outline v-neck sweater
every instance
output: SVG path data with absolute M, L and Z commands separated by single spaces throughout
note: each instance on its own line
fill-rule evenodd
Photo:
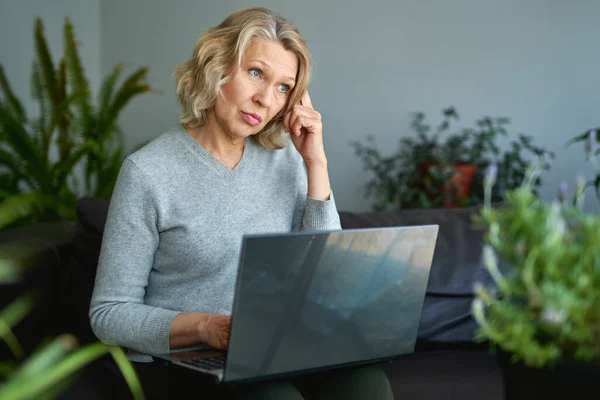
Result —
M 283 149 L 264 149 L 251 138 L 246 140 L 241 160 L 232 170 L 214 157 L 180 126 L 176 126 L 126 158 L 121 168 L 109 206 L 89 314 L 93 331 L 101 341 L 130 349 L 130 356 L 167 353 L 169 349 L 169 331 L 173 320 L 179 312 L 196 312 L 230 315 L 242 241 L 244 234 L 269 234 L 301 230 L 306 231 L 336 230 L 341 228 L 333 194 L 325 202 L 308 197 L 306 166 L 291 142 Z

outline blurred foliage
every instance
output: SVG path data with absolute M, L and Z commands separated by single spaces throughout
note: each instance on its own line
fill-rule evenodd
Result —
M 490 201 L 495 172 L 491 167 L 485 186 L 486 199 L 480 216 L 474 218 L 478 225 L 486 230 L 483 256 L 484 264 L 494 280 L 494 285 L 487 287 L 477 284 L 475 288 L 476 298 L 472 305 L 473 314 L 479 325 L 477 337 L 510 354 L 513 361 L 522 361 L 529 367 L 547 367 L 563 362 L 590 362 L 600 366 L 600 213 L 592 214 L 583 212 L 586 185 L 585 178 L 578 177 L 573 195 L 569 196 L 567 182 L 561 182 L 557 200 L 550 202 L 541 201 L 532 191 L 535 179 L 540 175 L 544 161 L 530 167 L 521 186 L 506 193 L 505 203 L 493 209 Z M 501 274 L 499 266 L 504 261 L 514 268 L 509 273 Z
M 105 355 L 110 354 L 114 359 L 135 399 L 145 399 L 144 394 L 134 368 L 121 347 L 95 342 L 78 347 L 77 338 L 69 334 L 62 334 L 55 337 L 49 337 L 30 354 L 26 353 L 13 331 L 15 327 L 27 317 L 41 300 L 35 291 L 27 291 L 0 310 L 0 340 L 6 344 L 12 355 L 12 359 L 0 360 L 0 400 L 41 399 L 55 399 L 75 381 L 78 372 L 87 365 Z M 0 246 L 0 290 L 5 286 L 20 282 L 24 276 L 29 262 L 35 258 L 34 250 L 14 242 Z

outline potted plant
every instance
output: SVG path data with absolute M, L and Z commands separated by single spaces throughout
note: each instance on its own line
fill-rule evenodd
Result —
M 459 134 L 450 134 L 444 141 L 441 136 L 450 128 L 452 119 L 458 120 L 459 116 L 453 106 L 443 110 L 443 122 L 438 126 L 436 134 L 429 137 L 430 126 L 425 123 L 425 114 L 415 112 L 411 126 L 416 131 L 418 139 L 426 143 L 427 153 L 423 152 L 423 159 L 418 162 L 416 178 L 422 183 L 422 189 L 429 198 L 443 201 L 443 206 L 448 208 L 457 206 L 468 198 L 470 194 L 472 181 L 479 167 L 470 156 L 469 141 L 473 132 L 465 130 Z
M 117 121 L 119 114 L 134 97 L 153 90 L 146 81 L 148 69 L 144 67 L 136 69 L 119 84 L 123 66 L 118 64 L 104 80 L 95 105 L 91 98 L 91 91 L 78 52 L 73 26 L 67 17 L 64 24 L 64 55 L 55 66 L 44 35 L 42 19 L 37 18 L 34 29 L 35 57 L 33 63 L 31 79 L 33 99 L 39 104 L 40 116 L 28 117 L 21 103 L 14 94 L 0 64 L 0 86 L 2 94 L 0 98 L 0 165 L 3 171 L 0 175 L 0 230 L 38 222 L 70 221 L 75 219 L 77 199 L 85 194 L 101 198 L 110 198 L 124 155 L 121 133 Z
M 485 180 L 485 199 L 480 215 L 475 217 L 475 222 L 485 230 L 484 263 L 495 283 L 489 287 L 475 284 L 475 299 L 472 304 L 473 315 L 478 324 L 477 339 L 489 343 L 503 368 L 506 399 L 542 398 L 560 398 L 566 394 L 573 395 L 583 388 L 595 385 L 600 377 L 600 236 L 600 213 L 592 214 L 583 212 L 584 195 L 586 186 L 585 179 L 578 177 L 574 196 L 569 197 L 566 182 L 561 183 L 556 201 L 546 203 L 533 193 L 534 183 L 541 173 L 546 162 L 542 158 L 539 162 L 529 167 L 524 180 L 519 187 L 506 191 L 503 204 L 492 207 L 491 192 L 496 180 L 497 168 L 491 165 Z
M 452 124 L 460 118 L 454 107 L 447 107 L 442 112 L 443 120 L 432 134 L 432 127 L 426 121 L 425 114 L 421 112 L 413 113 L 411 127 L 415 135 L 401 138 L 397 151 L 386 157 L 377 149 L 374 137 L 368 134 L 366 144 L 356 141 L 351 142 L 365 169 L 371 173 L 372 177 L 366 185 L 365 196 L 374 198 L 373 208 L 377 210 L 390 209 L 429 208 L 467 206 L 482 203 L 482 188 L 483 174 L 489 165 L 494 164 L 498 166 L 498 184 L 493 188 L 492 199 L 498 202 L 502 197 L 503 192 L 519 185 L 524 176 L 528 161 L 526 152 L 534 156 L 546 154 L 550 158 L 555 155 L 543 148 L 534 146 L 532 137 L 521 134 L 511 142 L 507 150 L 500 150 L 499 138 L 508 136 L 506 126 L 511 121 L 504 117 L 493 118 L 486 116 L 475 121 L 475 127 L 464 128 L 451 133 Z M 536 188 L 543 183 L 539 176 L 535 183 Z

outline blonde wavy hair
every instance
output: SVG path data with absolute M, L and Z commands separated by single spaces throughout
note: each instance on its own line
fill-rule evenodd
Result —
M 294 53 L 297 57 L 299 63 L 295 86 L 290 93 L 286 104 L 282 110 L 253 138 L 261 147 L 277 149 L 285 147 L 287 141 L 284 136 L 282 117 L 294 104 L 298 104 L 302 96 L 307 89 L 310 81 L 312 66 L 312 60 L 305 41 L 295 26 L 275 12 L 261 7 L 252 7 L 239 10 L 230 15 L 217 26 L 210 29 L 203 33 L 195 45 L 192 57 L 177 66 L 175 71 L 176 89 L 176 96 L 180 106 L 179 122 L 185 126 L 197 127 L 207 120 L 207 111 L 214 107 L 222 85 L 231 80 L 231 75 L 225 75 L 229 69 L 235 65 L 239 68 L 244 52 L 255 38 L 269 39 L 280 43 L 285 49 Z

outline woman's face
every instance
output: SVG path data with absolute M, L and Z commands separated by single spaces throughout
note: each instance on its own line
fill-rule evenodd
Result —
M 221 130 L 232 139 L 242 139 L 260 132 L 271 119 L 285 106 L 290 93 L 294 86 L 298 68 L 298 61 L 296 56 L 293 52 L 285 50 L 281 44 L 267 39 L 255 39 L 249 46 L 245 52 L 239 67 L 235 66 L 231 74 L 231 79 L 221 87 L 221 95 L 217 97 L 214 113 L 217 129 Z

